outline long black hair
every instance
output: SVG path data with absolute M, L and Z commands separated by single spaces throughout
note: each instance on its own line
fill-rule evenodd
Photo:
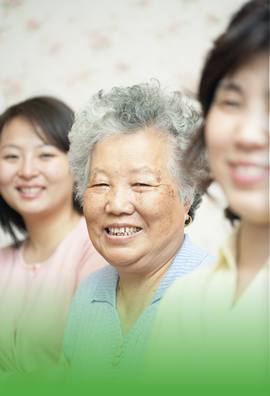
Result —
M 221 79 L 230 73 L 232 73 L 241 67 L 260 52 L 265 52 L 269 50 L 269 0 L 252 0 L 244 5 L 233 17 L 226 30 L 215 42 L 213 48 L 208 55 L 202 73 L 199 89 L 199 99 L 202 105 L 204 116 L 206 116 L 208 112 L 212 102 L 217 85 Z

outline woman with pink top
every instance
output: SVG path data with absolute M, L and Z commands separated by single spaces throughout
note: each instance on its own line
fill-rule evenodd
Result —
M 0 382 L 10 382 L 20 377 L 23 381 L 33 378 L 33 373 L 38 373 L 63 361 L 62 352 L 62 340 L 71 301 L 76 290 L 82 280 L 90 273 L 106 264 L 105 260 L 96 252 L 89 239 L 81 208 L 73 195 L 74 180 L 69 171 L 69 164 L 66 154 L 69 148 L 67 134 L 74 118 L 72 110 L 62 102 L 52 97 L 36 97 L 10 107 L 0 117 L 0 222 L 2 226 L 13 239 L 13 245 L 0 249 Z M 14 231 L 15 226 L 25 235 L 24 241 L 20 243 Z

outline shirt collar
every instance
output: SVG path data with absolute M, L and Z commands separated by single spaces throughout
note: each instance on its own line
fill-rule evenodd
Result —
M 170 267 L 167 273 L 160 284 L 151 303 L 152 304 L 161 299 L 161 298 L 172 283 L 177 279 L 185 275 L 194 270 L 198 267 L 200 261 L 194 258 L 194 256 L 201 255 L 202 249 L 197 246 L 193 244 L 191 240 L 187 234 L 185 234 L 183 243 L 180 249 L 176 255 L 173 262 Z
M 220 269 L 222 267 L 226 267 L 231 270 L 237 271 L 238 250 L 240 230 L 241 230 L 241 223 L 239 223 L 235 228 L 231 234 L 223 245 L 220 249 L 219 254 L 219 258 L 217 263 L 216 270 Z M 269 268 L 270 268 L 270 259 L 269 257 L 266 261 L 265 266 Z
M 240 232 L 241 224 L 237 225 L 231 234 L 220 249 L 219 252 L 219 257 L 217 265 L 216 269 L 217 268 L 226 267 L 231 270 L 236 270 L 237 268 L 238 243 Z
M 98 280 L 97 284 L 92 296 L 91 301 L 107 302 L 113 306 L 114 308 L 116 305 L 116 289 L 118 282 L 119 277 L 118 273 L 116 269 L 110 265 L 109 265 L 98 271 L 102 271 L 101 275 Z
M 152 304 L 161 299 L 161 298 L 173 281 L 187 274 L 197 268 L 200 261 L 196 258 L 201 255 L 202 249 L 192 243 L 188 235 L 185 234 L 183 243 L 180 249 L 176 255 L 167 273 L 161 282 L 150 304 Z M 114 307 L 116 306 L 116 290 L 119 277 L 117 270 L 109 264 L 102 270 L 104 271 L 98 280 L 96 288 L 92 296 L 91 301 L 107 302 Z

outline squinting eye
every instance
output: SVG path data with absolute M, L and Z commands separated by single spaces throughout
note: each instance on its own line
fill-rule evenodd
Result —
M 99 187 L 99 186 L 103 187 L 104 186 L 108 186 L 108 184 L 102 183 L 98 184 L 95 184 L 94 187 Z
M 41 154 L 40 158 L 41 157 L 47 158 L 51 157 L 54 157 L 54 155 L 50 154 Z
M 147 187 L 150 185 L 142 183 L 141 183 L 137 183 L 133 185 L 136 186 L 143 186 Z
M 15 155 L 8 155 L 3 158 L 5 159 L 16 159 L 19 157 Z
M 223 104 L 227 106 L 238 107 L 239 105 L 239 103 L 238 102 L 228 101 L 224 101 Z

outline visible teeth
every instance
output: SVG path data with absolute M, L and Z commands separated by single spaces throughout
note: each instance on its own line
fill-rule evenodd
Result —
M 257 166 L 247 165 L 249 166 L 239 165 L 235 167 L 237 168 L 236 169 L 239 174 L 253 176 L 259 175 L 265 172 L 265 169 L 261 167 Z
M 118 228 L 108 228 L 110 236 L 111 235 L 119 235 L 117 236 L 123 235 L 127 236 L 128 235 L 133 235 L 135 233 L 140 231 L 142 229 L 138 227 L 121 227 L 120 229 Z
M 41 191 L 43 189 L 40 187 L 32 187 L 30 188 L 20 188 L 20 192 L 21 191 L 24 193 L 37 193 Z

